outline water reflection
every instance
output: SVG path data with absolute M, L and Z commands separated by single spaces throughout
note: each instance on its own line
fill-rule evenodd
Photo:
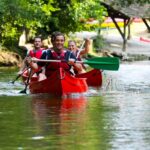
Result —
M 112 146 L 110 142 L 113 138 L 112 131 L 108 129 L 113 126 L 113 113 L 118 111 L 118 108 L 116 106 L 106 105 L 104 103 L 104 99 L 101 97 L 90 98 L 81 96 L 82 97 L 74 97 L 61 99 L 53 98 L 33 97 L 32 102 L 32 106 L 34 117 L 36 123 L 37 133 L 34 137 L 42 137 L 53 140 L 53 144 L 60 149 L 67 149 L 76 147 L 78 149 L 87 148 L 92 149 L 94 145 L 94 147 L 98 148 L 101 146 L 106 149 Z
M 136 149 L 149 150 L 150 144 L 150 117 L 149 119 L 150 111 L 150 92 L 149 94 L 150 86 L 150 62 L 142 61 L 144 62 L 134 62 L 121 64 L 119 71 L 115 72 L 108 71 L 104 71 L 104 80 L 102 89 L 96 89 L 90 88 L 88 92 L 84 95 L 59 98 L 46 95 L 23 95 L 17 94 L 14 97 L 16 91 L 21 91 L 17 88 L 19 84 L 19 80 L 14 85 L 10 85 L 2 78 L 0 90 L 0 134 L 1 132 L 0 141 L 0 149 L 30 149 L 28 150 L 37 149 L 53 149 L 66 150 L 75 149 L 116 150 L 132 150 Z
M 32 97 L 32 104 L 33 116 L 36 122 L 37 128 L 42 130 L 45 129 L 44 133 L 45 132 L 53 133 L 53 131 L 56 131 L 58 135 L 59 134 L 64 134 L 68 132 L 70 127 L 70 123 L 72 124 L 77 121 L 78 118 L 79 123 L 82 122 L 82 116 L 84 113 L 86 107 L 87 101 L 88 100 L 84 97 L 83 96 L 79 97 L 72 97 L 62 98 L 50 97 L 46 95 L 42 96 L 37 95 Z M 64 130 L 67 129 L 67 131 Z
M 127 92 L 129 93 L 117 93 L 110 96 L 111 95 L 106 95 L 105 105 L 110 105 L 118 106 L 118 112 L 113 115 L 114 124 L 108 129 L 113 131 L 114 137 L 112 141 L 112 146 L 113 144 L 114 149 L 120 150 L 125 149 L 141 149 L 148 150 L 150 142 L 149 143 L 150 125 L 150 121 L 149 117 L 150 113 L 150 109 L 149 100 L 150 95 L 148 92 L 147 94 L 143 93 Z
M 49 139 L 48 143 L 56 148 L 63 149 L 73 149 L 75 146 L 77 150 L 78 149 L 87 148 L 92 149 L 94 145 L 97 149 L 99 146 L 103 146 L 103 148 L 108 149 L 111 145 L 110 141 L 112 140 L 113 136 L 109 127 L 113 127 L 113 122 L 112 115 L 108 114 L 118 111 L 118 107 L 108 106 L 104 104 L 104 99 L 100 97 L 91 98 L 82 96 L 76 97 L 54 98 L 39 96 L 32 96 L 32 109 L 34 121 L 35 130 L 35 134 L 32 138 L 33 140 L 41 138 L 42 139 Z

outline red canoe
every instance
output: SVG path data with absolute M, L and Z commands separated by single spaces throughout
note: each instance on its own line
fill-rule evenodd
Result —
M 87 91 L 88 89 L 87 83 L 86 82 L 86 78 L 78 78 L 74 77 L 68 73 L 66 72 L 61 68 L 58 70 L 54 71 L 50 77 L 44 80 L 37 82 L 39 81 L 31 81 L 31 83 L 29 85 L 30 92 L 33 94 L 40 93 L 48 93 L 54 95 L 62 95 L 74 93 L 83 93 Z
M 101 87 L 102 85 L 102 75 L 101 71 L 97 69 L 94 69 L 90 71 L 85 73 L 76 75 L 76 77 L 81 78 L 87 78 L 87 81 L 86 79 L 88 86 L 98 87 Z
M 102 72 L 101 71 L 97 69 L 94 69 L 85 73 L 79 74 L 74 77 L 79 78 L 86 78 L 86 83 L 87 81 L 88 86 L 99 87 L 103 86 L 102 85 Z M 23 79 L 24 82 L 28 77 L 26 72 L 22 77 Z M 32 80 L 33 81 L 37 81 L 37 77 L 32 77 L 31 81 Z
M 146 42 L 150 43 L 150 39 L 146 38 L 140 37 L 140 41 Z
M 96 69 L 94 69 L 86 73 L 80 74 L 75 76 L 75 77 L 66 72 L 61 68 L 60 69 L 56 71 L 47 79 L 39 82 L 37 81 L 37 77 L 32 77 L 30 85 L 29 84 L 30 91 L 32 94 L 41 93 L 48 93 L 56 95 L 60 95 L 72 93 L 81 93 L 86 92 L 88 88 L 87 86 L 100 87 L 102 86 L 102 74 L 100 70 Z M 25 81 L 28 77 L 26 72 L 23 76 L 23 80 Z M 52 86 L 49 86 L 50 85 Z

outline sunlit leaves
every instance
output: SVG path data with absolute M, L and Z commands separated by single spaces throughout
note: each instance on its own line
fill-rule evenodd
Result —
M 105 12 L 103 8 L 100 4 L 99 0 L 66 0 L 67 1 L 61 0 L 0 0 L 0 8 L 4 8 L 0 10 L 0 44 L 4 39 L 11 38 L 15 38 L 22 34 L 22 29 L 27 29 L 31 31 L 32 33 L 37 34 L 42 34 L 41 31 L 43 31 L 48 34 L 52 32 L 57 30 L 61 31 L 65 33 L 73 32 L 88 29 L 89 30 L 93 29 L 90 26 L 90 28 L 85 26 L 85 22 L 81 22 L 81 19 L 84 19 L 86 21 L 90 18 L 101 20 L 102 18 L 103 13 Z M 8 32 L 8 29 L 10 33 L 6 33 Z
M 102 19 L 102 16 L 104 12 L 104 10 L 102 6 L 100 6 L 100 4 L 99 0 L 80 0 L 74 0 L 70 1 L 70 3 L 65 5 L 65 8 L 62 8 L 60 12 L 55 13 L 55 17 L 56 15 L 60 22 L 58 22 L 60 26 L 60 30 L 67 33 L 69 32 L 73 32 L 83 30 L 90 30 L 93 28 L 86 27 L 85 24 L 88 19 L 88 18 L 92 18 L 100 20 Z M 62 19 L 62 14 L 63 16 L 63 21 L 61 21 Z M 65 2 L 66 1 L 63 1 L 63 5 Z
M 47 1 L 47 3 L 46 4 L 44 0 L 12 0 L 14 1 L 6 0 L 1 0 L 0 3 L 0 7 L 4 9 L 0 9 L 0 33 L 1 31 L 0 40 L 0 44 L 5 38 L 10 37 L 8 38 L 15 36 L 14 37 L 19 35 L 22 32 L 21 27 L 23 27 L 27 28 L 31 30 L 37 30 L 38 27 L 43 27 L 44 25 L 44 21 L 42 20 L 45 20 L 46 16 L 51 16 L 51 11 L 55 11 L 55 8 L 50 4 L 54 1 L 52 0 Z M 11 27 L 7 25 L 10 24 L 11 26 Z M 9 30 L 9 34 L 8 32 Z

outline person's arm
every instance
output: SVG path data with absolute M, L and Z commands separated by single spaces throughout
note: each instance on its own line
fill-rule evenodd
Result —
M 40 70 L 38 69 L 42 67 L 46 64 L 43 62 L 34 62 L 31 57 L 28 57 L 26 58 L 27 62 L 31 68 L 32 69 L 36 72 Z M 43 51 L 42 55 L 40 59 L 46 59 L 47 53 L 46 51 Z M 37 59 L 35 58 L 34 58 L 35 60 Z
M 27 57 L 26 59 L 27 63 L 31 68 L 31 69 L 35 71 L 36 69 L 37 71 L 38 67 L 37 63 L 33 61 L 31 57 Z
M 80 63 L 76 63 L 76 58 L 72 52 L 69 59 L 68 58 L 68 63 L 69 65 L 73 66 L 73 68 L 79 72 L 83 71 L 82 70 L 82 67 Z
M 24 70 L 28 68 L 28 65 L 26 64 L 28 64 L 26 60 L 26 58 L 30 56 L 30 53 L 28 51 L 25 57 L 22 61 L 20 68 L 17 74 L 20 75 L 24 72 Z
M 91 43 L 90 39 L 86 39 L 85 42 L 85 48 L 81 51 L 79 55 L 83 55 L 88 53 L 90 49 L 90 45 Z

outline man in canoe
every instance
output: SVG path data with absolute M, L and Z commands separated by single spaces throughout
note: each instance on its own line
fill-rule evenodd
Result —
M 76 59 L 75 55 L 70 51 L 64 48 L 65 36 L 60 32 L 54 32 L 51 37 L 51 40 L 53 47 L 49 49 L 43 51 L 41 58 L 39 61 L 35 59 L 34 62 L 29 56 L 27 60 L 28 62 L 28 63 L 33 70 L 37 70 L 38 68 L 38 66 L 45 66 L 45 74 L 41 73 L 40 75 L 39 73 L 39 81 L 43 80 L 49 76 L 55 70 L 59 69 L 60 67 L 64 69 L 65 71 L 70 72 L 71 66 L 73 66 L 76 70 L 80 71 L 81 68 L 79 64 L 74 62 L 76 61 Z M 50 61 L 51 60 L 55 60 L 56 62 L 47 62 Z M 41 62 L 42 60 L 46 60 L 48 61 L 46 62 Z M 57 60 L 60 60 L 58 62 L 57 61 Z M 61 59 L 61 62 L 59 62 L 60 61 Z M 35 63 L 36 62 L 38 63 Z
M 90 40 L 91 39 L 86 39 L 82 44 L 81 48 L 78 48 L 76 42 L 77 41 L 72 40 L 68 41 L 68 49 L 75 55 L 77 60 L 80 61 L 81 61 L 82 56 L 88 53 L 90 49 L 90 43 L 91 45 Z M 82 64 L 80 64 L 80 69 L 81 67 L 80 71 L 81 70 L 80 72 L 74 69 L 75 74 L 77 74 L 84 73 L 86 69 L 86 67 Z M 82 48 L 84 45 L 85 43 L 85 47 L 83 50 Z
M 24 71 L 27 70 L 28 66 L 26 61 L 27 57 L 38 58 L 39 60 L 42 54 L 43 49 L 42 46 L 42 38 L 40 37 L 35 37 L 34 40 L 34 44 L 33 42 L 34 46 L 34 49 L 29 51 L 28 51 L 27 55 L 23 61 L 22 67 L 21 68 L 19 72 L 18 73 L 19 75 L 23 74 Z

